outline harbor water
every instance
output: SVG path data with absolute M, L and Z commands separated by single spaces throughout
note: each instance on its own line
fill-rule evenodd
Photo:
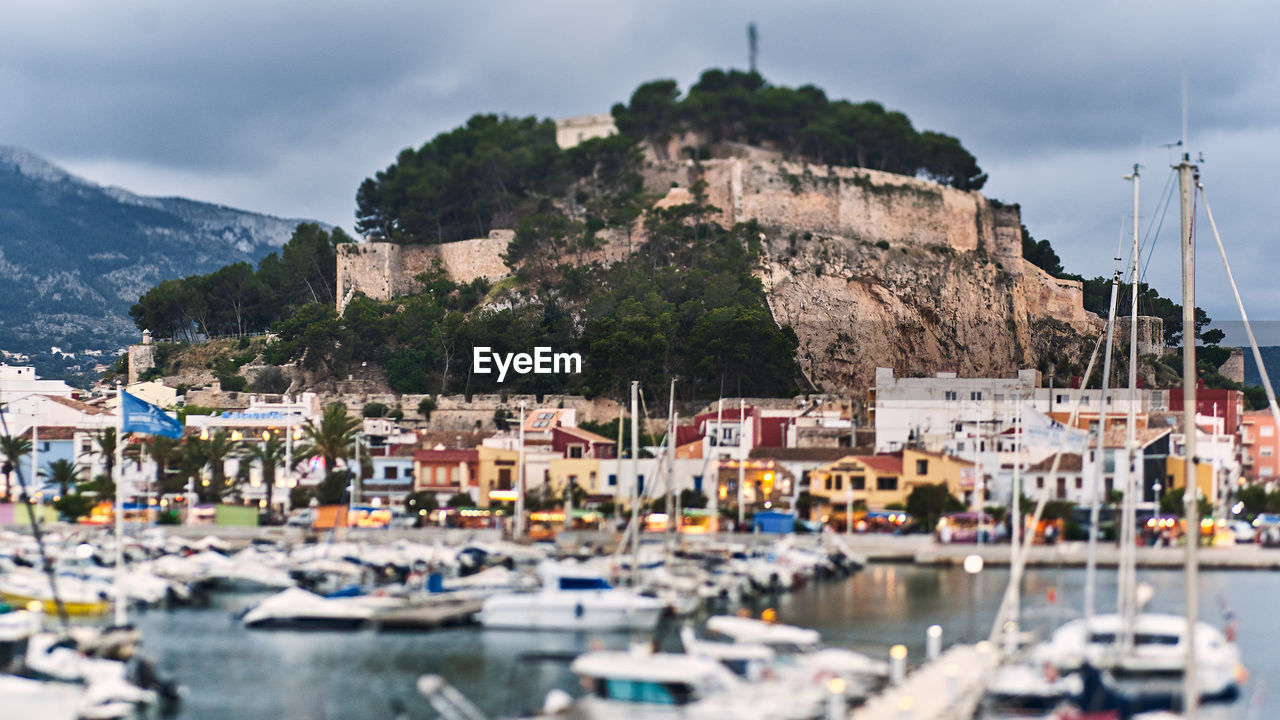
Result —
M 614 635 L 484 630 L 474 625 L 424 632 L 261 631 L 244 629 L 233 615 L 255 598 L 223 596 L 210 608 L 147 612 L 136 619 L 143 631 L 145 652 L 187 688 L 182 720 L 284 720 L 435 718 L 432 708 L 413 690 L 416 679 L 425 672 L 443 675 L 493 718 L 538 708 L 550 688 L 581 694 L 563 659 L 592 647 L 622 647 L 644 638 Z M 906 644 L 912 662 L 923 658 L 927 625 L 941 624 L 947 645 L 986 635 L 1009 577 L 1007 568 L 990 568 L 972 577 L 959 568 L 875 563 L 846 579 L 816 582 L 752 609 L 776 608 L 779 621 L 818 629 L 827 644 L 845 646 L 886 658 L 891 645 Z M 1221 627 L 1227 612 L 1234 613 L 1239 629 L 1238 646 L 1251 677 L 1237 703 L 1212 712 L 1213 718 L 1280 718 L 1280 659 L 1280 625 L 1274 622 L 1274 601 L 1280 594 L 1280 575 L 1268 572 L 1201 572 L 1202 619 Z M 1085 576 L 1081 569 L 1029 569 L 1026 579 L 1024 628 L 1049 629 L 1079 613 Z M 1179 612 L 1182 606 L 1182 575 L 1172 571 L 1142 571 L 1138 579 L 1155 589 L 1149 611 Z M 1105 611 L 1114 606 L 1114 572 L 1099 573 L 1098 606 Z M 672 627 L 659 639 L 666 648 L 679 649 Z

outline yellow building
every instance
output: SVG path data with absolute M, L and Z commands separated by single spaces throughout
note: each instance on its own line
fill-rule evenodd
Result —
M 1209 463 L 1198 463 L 1196 466 L 1197 482 L 1200 495 L 1211 503 L 1216 503 L 1218 499 L 1216 490 L 1218 484 L 1214 480 L 1214 466 Z M 1166 461 L 1166 476 L 1164 485 L 1166 491 L 1184 487 L 1186 473 L 1184 457 L 1169 456 Z
M 815 504 L 811 513 L 814 517 L 844 510 L 851 498 L 856 506 L 868 509 L 883 509 L 891 505 L 903 505 L 913 489 L 918 486 L 945 483 L 953 496 L 962 497 L 967 488 L 972 486 L 973 463 L 949 456 L 909 449 L 897 453 L 873 455 L 850 455 L 810 472 L 810 494 L 824 502 Z
M 605 486 L 600 467 L 602 461 L 595 458 L 564 458 L 551 460 L 549 464 L 549 481 L 552 487 L 557 493 L 561 492 L 571 480 L 589 496 L 608 495 L 611 499 L 613 495 L 612 489 Z M 617 462 L 610 459 L 611 463 Z
M 515 490 L 518 479 L 517 469 L 519 458 L 519 451 L 480 446 L 477 450 L 479 455 L 479 468 L 477 477 L 479 490 L 478 504 L 482 508 L 488 508 L 491 502 L 510 502 L 515 500 Z

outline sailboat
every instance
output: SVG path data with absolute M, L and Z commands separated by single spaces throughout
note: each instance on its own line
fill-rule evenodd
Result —
M 1138 612 L 1142 603 L 1136 579 L 1136 472 L 1138 461 L 1136 435 L 1137 299 L 1139 247 L 1138 232 L 1138 166 L 1128 178 L 1134 182 L 1133 275 L 1131 279 L 1133 302 L 1130 331 L 1129 404 L 1127 423 L 1126 462 L 1116 466 L 1125 468 L 1116 614 L 1093 614 L 1094 565 L 1092 552 L 1096 536 L 1091 537 L 1091 563 L 1087 579 L 1085 617 L 1066 623 L 1029 654 L 1034 664 L 1053 669 L 1054 673 L 1083 671 L 1093 678 L 1099 668 L 1118 676 L 1144 680 L 1140 701 L 1114 694 L 1114 702 L 1181 710 L 1187 718 L 1195 718 L 1200 703 L 1235 700 L 1245 676 L 1236 645 L 1220 630 L 1199 619 L 1197 540 L 1199 526 L 1197 492 L 1186 492 L 1185 519 L 1190 534 L 1184 566 L 1185 615 Z M 1183 421 L 1187 486 L 1197 477 L 1195 457 L 1196 411 L 1194 260 L 1192 194 L 1200 188 L 1196 167 L 1185 152 L 1175 167 L 1180 178 L 1183 287 Z M 1228 265 L 1228 274 L 1257 359 L 1258 350 Z M 1108 321 L 1108 351 L 1115 310 L 1115 284 Z M 1273 412 L 1280 416 L 1268 380 L 1263 377 Z M 1157 679 L 1175 680 L 1182 686 L 1165 685 L 1153 693 Z M 1099 422 L 1100 435 L 1105 425 L 1105 396 Z M 1214 234 L 1225 265 L 1227 259 L 1214 225 Z M 1078 704 L 1087 705 L 1089 697 L 1075 697 Z M 1096 494 L 1093 515 L 1096 527 Z M 1213 220 L 1204 201 L 1211 225 Z

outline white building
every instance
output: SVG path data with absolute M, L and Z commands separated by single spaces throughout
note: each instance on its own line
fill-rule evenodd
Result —
M 1019 399 L 1030 403 L 1042 379 L 1037 370 L 1020 370 L 1016 378 L 959 378 L 955 372 L 941 372 L 930 378 L 895 378 L 892 368 L 876 368 L 875 384 L 870 393 L 871 420 L 876 432 L 875 452 L 893 452 L 913 442 L 928 450 L 939 449 L 967 424 L 976 424 L 988 429 L 984 434 L 992 434 L 1012 424 L 1019 406 Z
M 37 377 L 34 366 L 11 366 L 0 363 L 0 403 L 6 403 L 27 395 L 37 394 L 70 398 L 79 391 L 60 380 L 42 380 Z
M 558 146 L 562 149 L 568 149 L 588 140 L 596 138 L 608 137 L 617 133 L 617 128 L 611 113 L 601 113 L 556 119 L 556 139 Z

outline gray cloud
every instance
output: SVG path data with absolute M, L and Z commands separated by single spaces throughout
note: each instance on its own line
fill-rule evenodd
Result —
M 94 180 L 152 194 L 179 194 L 287 216 L 310 216 L 351 228 L 356 187 L 362 179 L 389 164 L 401 148 L 419 145 L 478 111 L 560 116 L 605 110 L 645 80 L 672 76 L 686 88 L 704 68 L 746 65 L 745 23 L 759 23 L 762 71 L 773 83 L 815 83 L 834 97 L 877 100 L 907 113 L 918 126 L 959 136 L 989 172 L 988 194 L 1020 204 L 1034 235 L 1051 239 L 1071 271 L 1107 275 L 1128 205 L 1128 187 L 1119 178 L 1135 160 L 1145 164 L 1144 217 L 1152 215 L 1168 172 L 1168 152 L 1159 146 L 1179 137 L 1180 64 L 1185 62 L 1191 91 L 1191 146 L 1206 153 L 1205 179 L 1242 282 L 1261 319 L 1280 304 L 1280 290 L 1270 278 L 1270 192 L 1278 173 L 1270 159 L 1280 140 L 1280 47 L 1271 41 L 1280 10 L 1260 1 L 1220 7 L 1191 2 L 1077 3 L 1067 7 L 1015 2 L 792 3 L 639 1 L 604 3 L 566 0 L 534 3 L 304 2 L 258 3 L 245 0 L 198 5 L 152 0 L 120 4 L 60 2 L 10 7 L 0 33 L 0 143 L 22 145 Z M 1168 218 L 1148 277 L 1168 295 L 1177 294 L 1176 217 Z M 1206 243 L 1200 303 L 1224 321 L 1235 314 Z

